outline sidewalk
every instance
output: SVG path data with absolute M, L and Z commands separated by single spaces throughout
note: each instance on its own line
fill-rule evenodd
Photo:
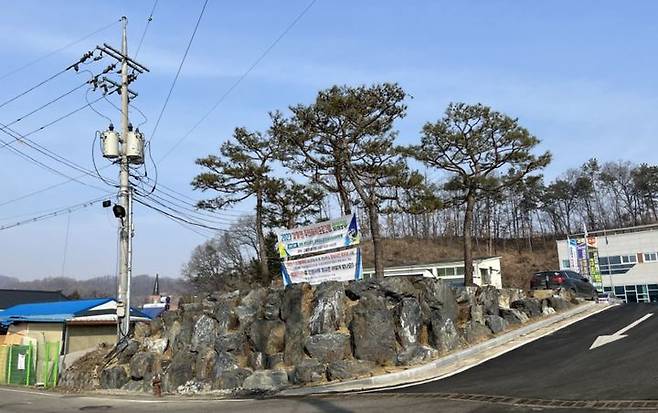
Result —
M 468 348 L 450 354 L 424 365 L 397 372 L 343 382 L 310 387 L 295 388 L 281 391 L 278 395 L 285 396 L 299 396 L 345 392 L 363 392 L 383 390 L 408 386 L 442 379 L 463 371 L 508 352 L 611 307 L 610 305 L 588 302 L 570 310 L 547 317 Z

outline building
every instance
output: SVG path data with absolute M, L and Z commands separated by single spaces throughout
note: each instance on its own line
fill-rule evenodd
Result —
M 38 290 L 16 289 L 0 289 L 0 311 L 4 310 L 15 305 L 31 303 L 44 302 L 63 301 L 67 300 L 67 297 L 63 295 L 61 291 L 48 291 Z
M 612 292 L 626 302 L 658 302 L 658 225 L 648 225 L 628 228 L 589 232 L 587 242 L 584 242 L 584 234 L 577 234 L 566 240 L 557 240 L 557 247 L 560 269 L 570 269 L 590 277 L 598 288 L 608 292 Z M 583 265 L 584 254 L 587 254 L 589 265 Z
M 384 276 L 419 276 L 443 279 L 457 286 L 463 286 L 464 280 L 464 260 L 452 259 L 443 261 L 426 264 L 417 264 L 405 266 L 400 266 L 386 267 L 384 270 Z M 475 285 L 492 285 L 498 288 L 502 288 L 501 257 L 497 256 L 474 258 L 473 262 L 474 270 L 473 276 Z M 364 278 L 373 277 L 375 272 L 374 268 L 366 268 L 363 270 Z
M 0 344 L 11 345 L 30 345 L 38 349 L 48 346 L 55 346 L 59 348 L 59 354 L 63 356 L 62 367 L 97 347 L 101 343 L 112 344 L 116 341 L 117 331 L 116 300 L 109 298 L 96 298 L 98 299 L 77 300 L 24 304 L 13 306 L 0 313 L 0 328 L 4 333 L 0 338 Z M 135 321 L 149 321 L 149 317 L 132 308 L 131 315 Z

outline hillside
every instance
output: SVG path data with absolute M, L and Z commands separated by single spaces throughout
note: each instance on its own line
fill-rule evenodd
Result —
M 68 296 L 78 296 L 82 298 L 105 297 L 114 297 L 116 293 L 116 278 L 112 276 L 104 276 L 81 280 L 65 277 L 52 277 L 27 281 L 22 281 L 14 277 L 0 276 L 0 288 L 13 289 L 58 290 Z M 143 303 L 146 296 L 151 295 L 155 277 L 148 275 L 139 275 L 132 278 L 132 292 L 133 302 L 138 305 Z M 175 278 L 159 277 L 161 293 L 179 295 L 187 293 L 190 289 L 184 280 Z
M 507 240 L 497 241 L 494 250 L 494 254 L 502 257 L 501 261 L 504 286 L 508 287 L 527 288 L 531 274 L 536 271 L 556 268 L 558 264 L 557 252 L 555 242 L 551 240 L 535 240 L 532 253 L 528 248 L 526 243 Z M 384 239 L 385 266 L 408 265 L 449 260 L 459 260 L 463 259 L 462 243 L 459 239 L 422 240 L 417 239 Z M 366 240 L 362 246 L 364 266 L 373 266 L 372 243 Z M 486 242 L 474 243 L 474 256 L 487 256 Z

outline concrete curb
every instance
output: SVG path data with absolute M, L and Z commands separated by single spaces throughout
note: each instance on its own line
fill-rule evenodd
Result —
M 372 390 L 385 387 L 404 385 L 430 380 L 442 376 L 439 370 L 448 366 L 454 365 L 468 357 L 472 357 L 508 343 L 515 339 L 529 334 L 554 324 L 570 319 L 599 307 L 598 311 L 593 311 L 584 318 L 609 308 L 610 306 L 601 306 L 595 303 L 582 304 L 577 307 L 562 313 L 557 314 L 508 332 L 494 338 L 448 355 L 421 366 L 412 368 L 402 371 L 339 383 L 310 387 L 295 388 L 281 391 L 278 396 L 303 396 L 307 395 Z M 550 331 L 549 333 L 554 331 L 565 326 Z

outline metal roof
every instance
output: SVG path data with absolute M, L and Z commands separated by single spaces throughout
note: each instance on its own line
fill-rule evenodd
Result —
M 99 298 L 95 299 L 77 300 L 27 304 L 16 305 L 5 310 L 0 313 L 0 324 L 7 325 L 17 322 L 66 322 L 78 317 L 84 317 L 93 315 L 108 314 L 114 313 L 116 309 L 116 304 L 114 299 L 110 298 Z M 131 311 L 132 316 L 149 318 L 146 315 L 133 308 Z
M 27 289 L 0 289 L 0 310 L 6 309 L 13 306 L 21 304 L 63 301 L 67 299 L 60 291 L 32 290 Z

